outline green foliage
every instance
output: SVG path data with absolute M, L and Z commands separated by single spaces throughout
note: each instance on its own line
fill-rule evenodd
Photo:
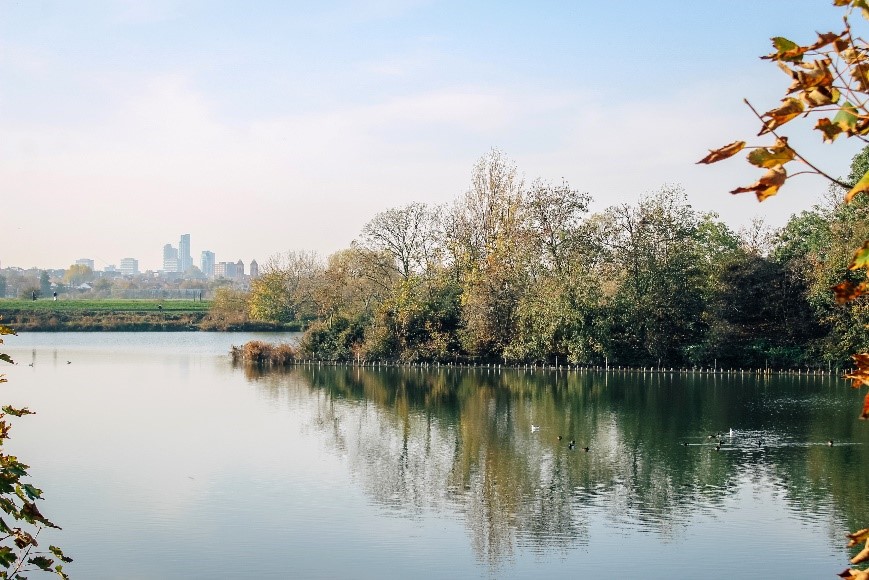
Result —
M 8 415 L 18 417 L 34 413 L 25 407 L 18 409 L 6 404 L 0 414 L 0 509 L 17 522 L 21 523 L 23 527 L 11 527 L 0 517 L 0 567 L 5 569 L 0 571 L 0 578 L 19 579 L 25 578 L 24 573 L 32 571 L 43 571 L 52 572 L 64 578 L 69 578 L 63 571 L 62 565 L 53 566 L 56 558 L 65 563 L 73 561 L 55 546 L 50 546 L 48 552 L 38 550 L 38 543 L 36 538 L 43 528 L 60 528 L 40 513 L 35 501 L 42 498 L 42 490 L 23 480 L 28 474 L 29 467 L 2 450 L 2 446 L 10 436 L 11 425 L 7 419 Z M 0 335 L 15 335 L 14 330 L 5 326 L 0 326 Z M 11 358 L 4 354 L 2 359 L 12 364 Z M 25 529 L 24 525 L 32 526 L 33 533 Z M 0 382 L 6 381 L 0 374 Z

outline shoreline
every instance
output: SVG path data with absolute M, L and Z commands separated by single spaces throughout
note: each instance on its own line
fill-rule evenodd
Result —
M 124 332 L 207 331 L 211 332 L 240 331 L 300 331 L 299 325 L 247 320 L 240 316 L 216 316 L 211 313 L 207 303 L 195 303 L 175 301 L 107 301 L 83 301 L 77 305 L 74 301 L 48 302 L 0 302 L 0 324 L 13 328 L 19 332 Z

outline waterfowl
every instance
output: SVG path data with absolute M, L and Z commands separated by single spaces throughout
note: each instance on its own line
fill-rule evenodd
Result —
M 582 448 L 584 452 L 589 452 L 590 448 L 587 446 Z
M 829 447 L 834 445 L 834 442 L 831 438 L 830 441 L 829 439 L 827 443 Z
M 532 424 L 531 426 L 531 430 L 532 432 L 536 432 L 539 431 L 540 427 L 539 425 Z
M 573 440 L 568 443 L 568 448 L 572 450 L 575 448 L 575 443 Z
M 563 439 L 562 435 L 558 435 L 557 438 L 557 440 L 561 441 Z

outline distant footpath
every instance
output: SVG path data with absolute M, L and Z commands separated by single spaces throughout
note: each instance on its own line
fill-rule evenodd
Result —
M 288 331 L 299 330 L 294 326 L 274 323 L 240 320 L 230 322 L 209 316 L 210 301 L 166 300 L 118 300 L 108 299 L 86 300 L 38 300 L 0 299 L 0 323 L 20 331 L 224 331 Z

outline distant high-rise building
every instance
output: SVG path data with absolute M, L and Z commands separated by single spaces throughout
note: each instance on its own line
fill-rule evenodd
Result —
M 201 270 L 203 274 L 207 277 L 211 278 L 215 276 L 215 253 L 210 251 L 206 250 L 201 252 Z
M 87 266 L 92 272 L 94 269 L 94 260 L 90 259 L 83 259 L 85 258 L 76 260 L 75 264 L 78 265 L 82 265 Z
M 170 244 L 165 244 L 163 250 L 163 272 L 180 272 L 180 262 L 178 256 L 178 250 Z
M 233 279 L 238 276 L 237 269 L 237 264 L 230 262 L 220 262 L 215 265 L 215 278 L 220 278 Z
M 236 277 L 240 278 L 244 276 L 244 269 L 245 267 L 243 262 L 240 258 L 236 263 Z
M 130 274 L 130 276 L 139 274 L 138 267 L 138 260 L 134 258 L 123 258 L 120 262 L 120 270 L 122 274 L 126 276 Z
M 257 260 L 253 259 L 250 264 L 249 269 L 249 274 L 252 279 L 258 277 L 259 275 L 259 270 Z
M 190 248 L 190 234 L 183 234 L 180 238 L 178 252 L 178 256 L 181 272 L 186 272 L 193 264 Z

